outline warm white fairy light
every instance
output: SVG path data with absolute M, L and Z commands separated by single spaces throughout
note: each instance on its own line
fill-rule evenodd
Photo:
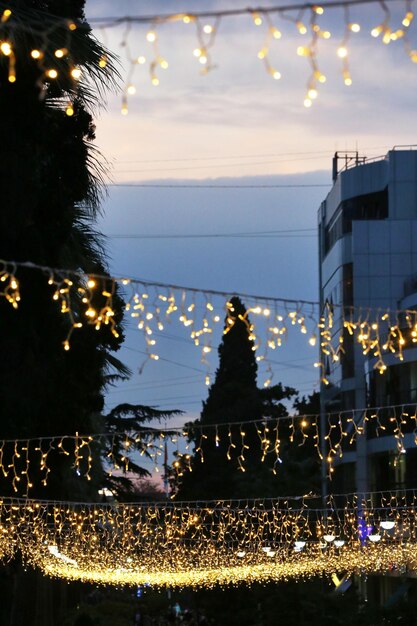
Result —
M 169 320 L 176 319 L 183 326 L 192 342 L 199 348 L 203 363 L 208 365 L 207 356 L 212 350 L 212 336 L 230 305 L 224 292 L 205 292 L 201 290 L 128 279 L 96 276 L 94 281 L 79 274 L 26 263 L 34 271 L 42 271 L 48 278 L 48 283 L 53 286 L 52 297 L 60 306 L 61 311 L 67 318 L 70 326 L 67 337 L 63 339 L 64 347 L 69 350 L 72 333 L 85 325 L 92 325 L 97 331 L 106 325 L 117 338 L 118 334 L 113 307 L 113 295 L 118 284 L 124 287 L 126 302 L 125 311 L 141 332 L 145 342 L 148 359 L 158 360 L 157 333 L 163 332 Z M 364 356 L 376 357 L 374 368 L 382 374 L 386 371 L 385 357 L 390 354 L 403 361 L 403 350 L 417 342 L 417 311 L 389 311 L 385 312 L 351 308 L 339 311 L 340 319 L 335 327 L 333 311 L 328 307 L 324 308 L 323 315 L 319 316 L 319 305 L 300 301 L 294 302 L 273 297 L 269 298 L 241 295 L 247 306 L 246 315 L 238 319 L 248 327 L 248 339 L 253 342 L 253 348 L 259 361 L 263 361 L 270 371 L 267 377 L 269 386 L 272 371 L 268 364 L 269 354 L 289 339 L 291 332 L 297 331 L 306 337 L 310 346 L 320 345 L 321 360 L 316 362 L 323 383 L 328 384 L 328 377 L 325 373 L 324 359 L 336 364 L 344 358 L 344 331 L 360 344 Z M 26 264 L 0 261 L 0 290 L 3 282 L 8 287 L 0 292 L 16 309 L 20 300 L 16 270 Z M 73 296 L 76 289 L 86 310 L 80 318 L 73 309 L 73 302 L 78 301 Z M 317 96 L 317 87 L 310 87 L 306 97 L 306 106 L 310 106 Z M 205 299 L 206 305 L 202 313 L 195 306 L 196 297 Z M 225 333 L 229 332 L 235 322 L 235 318 L 227 316 Z M 103 303 L 98 307 L 92 304 L 92 299 L 99 296 Z M 127 113 L 127 104 L 125 100 L 122 112 Z
M 25 564 L 36 567 L 48 575 L 69 579 L 116 585 L 149 583 L 158 587 L 190 587 L 285 580 L 327 575 L 334 578 L 335 571 L 345 571 L 349 575 L 356 573 L 383 573 L 395 567 L 415 571 L 417 566 L 416 496 L 413 491 L 372 494 L 339 494 L 337 507 L 332 495 L 327 497 L 324 509 L 316 507 L 321 497 L 312 495 L 266 500 L 246 500 L 243 507 L 233 501 L 184 502 L 175 504 L 80 504 L 4 498 L 0 499 L 0 558 L 3 562 L 19 551 Z M 395 520 L 395 531 L 379 534 L 376 530 L 387 515 Z M 363 523 L 371 532 L 366 541 L 361 534 Z
M 145 24 L 148 28 L 145 34 L 145 42 L 153 46 L 153 58 L 149 60 L 150 85 L 159 86 L 161 79 L 157 70 L 169 68 L 169 58 L 161 57 L 158 50 L 160 35 L 164 27 L 174 22 L 181 22 L 187 26 L 194 25 L 196 34 L 198 55 L 198 65 L 202 74 L 207 74 L 214 66 L 211 57 L 216 35 L 222 20 L 247 15 L 264 38 L 258 54 L 271 78 L 278 82 L 285 74 L 285 67 L 275 67 L 271 60 L 275 50 L 271 48 L 272 41 L 287 37 L 287 30 L 275 23 L 277 19 L 292 23 L 301 37 L 311 34 L 309 45 L 298 46 L 311 65 L 311 74 L 307 87 L 307 92 L 325 83 L 326 78 L 318 66 L 318 40 L 331 38 L 331 32 L 321 25 L 327 10 L 341 8 L 345 11 L 344 23 L 346 34 L 361 32 L 360 22 L 350 19 L 349 9 L 358 10 L 358 2 L 354 0 L 336 0 L 323 5 L 297 4 L 290 7 L 274 6 L 260 7 L 255 10 L 242 7 L 238 9 L 157 15 L 145 17 L 127 16 L 116 21 L 112 18 L 93 18 L 91 22 L 98 25 L 102 33 L 114 26 L 127 25 L 121 44 L 125 48 L 128 68 L 121 111 L 125 115 L 128 111 L 128 96 L 134 96 L 137 88 L 134 78 L 135 68 L 148 62 L 140 50 L 132 54 L 129 49 L 141 39 L 133 36 L 133 30 L 137 24 Z M 15 29 L 28 29 L 41 36 L 45 46 L 42 50 L 35 48 L 30 52 L 31 58 L 40 63 L 44 57 L 53 55 L 57 61 L 72 59 L 70 42 L 63 47 L 49 49 L 49 32 L 40 20 L 33 24 L 13 19 L 13 13 L 6 8 L 0 18 L 7 23 L 10 34 L 10 41 L 1 41 L 0 50 L 10 61 L 8 80 L 14 83 L 18 78 L 15 71 L 16 63 L 11 43 Z M 407 33 L 414 19 L 412 0 L 405 0 L 405 10 L 398 24 L 393 24 L 393 19 L 387 5 L 383 0 L 370 0 L 377 8 L 377 13 L 382 13 L 384 18 L 371 29 L 371 35 L 386 44 L 403 39 L 408 56 L 413 62 L 417 62 L 417 50 L 412 48 L 407 38 Z M 350 86 L 352 82 L 346 54 L 341 57 L 343 64 L 342 74 L 345 85 Z M 60 67 L 46 67 L 45 79 L 56 79 L 60 73 Z M 66 21 L 63 26 L 70 32 L 86 26 L 81 22 Z M 97 63 L 100 68 L 105 68 L 109 61 L 104 53 Z M 316 98 L 306 95 L 303 100 L 306 107 L 310 108 Z M 343 48 L 350 49 L 345 44 L 339 48 L 339 57 Z
M 189 444 L 185 445 L 185 453 L 177 451 L 173 469 L 179 485 L 184 474 L 203 461 L 207 450 L 217 448 L 219 455 L 230 461 L 230 470 L 248 471 L 247 456 L 265 463 L 276 476 L 287 468 L 281 465 L 280 453 L 281 441 L 299 447 L 308 441 L 315 449 L 318 461 L 323 461 L 323 450 L 327 449 L 326 464 L 330 478 L 334 470 L 334 463 L 372 426 L 378 434 L 390 435 L 395 438 L 398 454 L 404 453 L 404 435 L 412 428 L 417 431 L 417 404 L 406 412 L 402 406 L 383 407 L 330 413 L 325 413 L 325 423 L 319 428 L 320 414 L 290 415 L 274 419 L 247 420 L 241 423 L 224 421 L 216 424 L 202 424 L 197 422 L 192 425 L 192 437 L 196 444 L 195 453 L 192 459 L 188 452 Z M 160 458 L 161 443 L 169 440 L 177 447 L 179 440 L 188 441 L 190 434 L 185 428 L 172 426 L 167 430 L 141 428 L 137 431 L 114 433 L 67 435 L 52 437 L 37 437 L 21 440 L 0 440 L 0 473 L 18 495 L 28 495 L 32 489 L 47 485 L 49 476 L 54 469 L 50 462 L 51 449 L 67 456 L 79 478 L 89 480 L 94 461 L 93 450 L 108 449 L 106 468 L 109 473 L 119 469 L 114 439 L 115 434 L 125 440 L 124 470 L 128 471 L 130 465 L 129 450 L 137 450 L 152 457 L 156 471 L 163 471 L 164 467 Z M 381 527 L 385 530 L 391 530 L 395 524 L 391 519 L 381 519 Z M 154 354 L 150 357 L 158 361 L 158 355 Z

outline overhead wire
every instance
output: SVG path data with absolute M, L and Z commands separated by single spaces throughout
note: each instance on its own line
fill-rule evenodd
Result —
M 175 158 L 132 160 L 122 160 L 116 159 L 114 163 L 163 163 L 167 162 L 196 161 L 206 161 L 219 160 L 255 158 L 268 158 L 303 155 L 327 155 L 333 152 L 334 148 L 331 150 L 309 151 L 278 153 L 239 155 L 206 156 L 202 157 L 196 156 Z M 390 146 L 385 145 L 383 146 L 363 147 L 360 151 L 381 150 L 385 150 L 390 148 Z M 338 150 L 343 153 L 345 150 Z
M 211 184 L 165 183 L 167 184 L 143 182 L 129 182 L 125 183 L 117 182 L 108 182 L 105 187 L 121 187 L 163 189 L 289 189 L 312 188 L 330 188 L 333 184 L 329 183 L 281 184 Z

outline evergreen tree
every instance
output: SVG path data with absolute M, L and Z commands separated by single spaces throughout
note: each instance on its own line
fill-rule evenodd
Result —
M 268 461 L 262 462 L 259 434 L 253 421 L 288 415 L 284 402 L 296 394 L 295 389 L 278 384 L 268 389 L 257 389 L 257 363 L 251 323 L 244 305 L 238 297 L 232 297 L 229 303 L 225 321 L 223 337 L 218 349 L 219 363 L 214 382 L 210 389 L 198 422 L 189 425 L 190 438 L 195 443 L 195 453 L 191 463 L 192 473 L 182 467 L 177 497 L 183 499 L 231 499 L 273 496 L 275 483 L 271 465 Z M 208 438 L 201 437 L 201 426 L 208 426 L 212 424 L 232 424 L 207 431 Z

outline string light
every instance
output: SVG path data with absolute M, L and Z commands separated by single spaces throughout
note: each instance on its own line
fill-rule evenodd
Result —
M 100 276 L 86 276 L 79 273 L 26 263 L 0 262 L 0 294 L 17 309 L 20 298 L 19 283 L 16 274 L 18 269 L 27 268 L 43 272 L 52 290 L 52 297 L 60 306 L 61 313 L 67 317 L 69 329 L 62 342 L 66 350 L 70 349 L 72 332 L 88 324 L 98 330 L 106 326 L 114 336 L 118 336 L 113 305 L 114 294 L 117 286 L 123 288 L 126 304 L 124 309 L 143 336 L 148 360 L 159 360 L 156 336 L 163 332 L 168 321 L 175 319 L 186 329 L 189 338 L 200 351 L 202 363 L 209 367 L 207 357 L 212 350 L 212 335 L 231 305 L 226 292 L 202 290 L 140 280 Z M 273 371 L 268 361 L 271 353 L 287 341 L 292 330 L 297 331 L 308 338 L 309 345 L 319 344 L 322 360 L 315 363 L 323 383 L 328 384 L 328 368 L 344 359 L 344 332 L 360 345 L 364 355 L 375 359 L 374 367 L 381 375 L 388 369 L 384 359 L 390 354 L 402 362 L 404 349 L 417 343 L 417 310 L 385 311 L 351 307 L 331 307 L 326 304 L 321 315 L 318 302 L 294 301 L 272 297 L 260 297 L 242 294 L 241 298 L 247 305 L 246 313 L 238 319 L 247 326 L 249 339 L 258 353 L 257 358 L 267 364 L 267 387 L 272 383 Z M 229 333 L 237 318 L 228 315 L 225 333 Z M 80 299 L 84 309 L 81 315 L 72 307 Z M 335 325 L 333 308 L 337 311 L 338 319 Z M 196 306 L 196 297 L 206 304 Z M 315 96 L 310 90 L 310 98 Z
M 298 447 L 303 446 L 308 442 L 315 451 L 318 461 L 323 461 L 323 450 L 326 450 L 326 465 L 331 479 L 335 463 L 362 436 L 370 429 L 377 435 L 394 436 L 397 455 L 403 454 L 407 440 L 412 446 L 417 444 L 417 405 L 406 406 L 396 406 L 371 408 L 331 413 L 326 413 L 320 425 L 320 414 L 290 415 L 272 419 L 268 418 L 210 424 L 193 423 L 186 428 L 173 426 L 167 429 L 148 428 L 144 427 L 137 431 L 45 437 L 37 437 L 22 439 L 0 440 L 0 476 L 18 495 L 29 495 L 32 488 L 45 487 L 54 468 L 50 461 L 56 453 L 67 456 L 73 470 L 79 478 L 90 480 L 94 459 L 98 459 L 96 452 L 106 450 L 106 471 L 110 476 L 130 469 L 129 449 L 137 451 L 151 460 L 155 471 L 165 471 L 162 461 L 165 441 L 170 441 L 176 448 L 176 458 L 171 466 L 178 482 L 197 464 L 204 463 L 206 451 L 216 449 L 218 454 L 231 462 L 230 467 L 244 472 L 250 469 L 246 457 L 266 464 L 272 474 L 278 475 L 278 467 L 285 471 L 280 454 L 282 442 Z M 125 441 L 125 451 L 122 464 L 120 463 L 116 441 L 122 437 Z M 188 451 L 190 439 L 196 443 L 193 459 Z M 183 444 L 184 453 L 179 451 L 180 440 Z
M 39 78 L 36 82 L 40 99 L 44 98 L 46 91 L 44 87 L 51 80 L 61 79 L 61 88 L 67 92 L 68 99 L 75 97 L 79 86 L 73 83 L 71 87 L 66 87 L 68 76 L 77 80 L 81 77 L 81 70 L 74 65 L 71 49 L 72 45 L 71 33 L 78 29 L 84 32 L 88 38 L 90 31 L 89 25 L 85 21 L 74 22 L 57 16 L 47 15 L 43 12 L 34 10 L 22 17 L 18 12 L 13 12 L 9 9 L 5 9 L 1 15 L 0 31 L 0 52 L 8 61 L 7 81 L 14 84 L 18 79 L 15 67 L 23 67 L 24 60 L 26 54 L 30 63 L 35 62 L 39 71 Z M 71 104 L 65 105 L 65 95 L 63 99 L 63 110 L 69 117 L 75 113 Z M 103 68 L 107 65 L 107 57 L 103 56 L 96 65 Z M 93 73 L 97 76 L 96 70 L 90 66 L 89 73 Z M 27 49 L 28 40 L 33 47 Z
M 416 496 L 414 491 L 343 495 L 327 496 L 324 508 L 320 496 L 309 495 L 268 500 L 183 502 L 179 503 L 99 504 L 42 501 L 2 498 L 0 502 L 0 557 L 4 562 L 20 551 L 24 564 L 38 568 L 45 574 L 62 578 L 108 584 L 151 584 L 157 586 L 193 587 L 232 584 L 243 580 L 247 583 L 299 579 L 320 575 L 331 575 L 342 570 L 348 574 L 414 570 L 417 566 Z M 391 522 L 390 529 L 381 526 L 387 519 Z
M 195 26 L 197 43 L 193 50 L 199 51 L 197 57 L 201 73 L 205 74 L 215 67 L 211 55 L 221 20 L 248 15 L 258 30 L 265 31 L 263 44 L 257 53 L 269 75 L 276 80 L 281 79 L 281 68 L 276 69 L 270 60 L 271 42 L 286 36 L 285 32 L 274 25 L 273 17 L 277 16 L 294 24 L 301 38 L 311 32 L 311 39 L 308 45 L 299 46 L 312 68 L 304 101 L 305 107 L 311 107 L 318 94 L 318 86 L 326 81 L 326 77 L 320 70 L 318 64 L 318 40 L 331 38 L 331 33 L 319 24 L 327 10 L 340 8 L 344 10 L 345 37 L 341 48 L 348 50 L 346 43 L 350 33 L 357 33 L 361 30 L 360 23 L 349 18 L 349 9 L 354 6 L 356 11 L 362 2 L 355 0 L 335 0 L 322 5 L 313 5 L 304 3 L 286 6 L 269 6 L 256 9 L 240 8 L 228 10 L 195 12 L 191 14 L 177 13 L 139 17 L 127 16 L 120 18 L 99 18 L 90 20 L 92 24 L 96 24 L 104 36 L 107 29 L 125 25 L 125 31 L 120 45 L 126 49 L 127 73 L 121 110 L 124 115 L 128 112 L 128 96 L 133 96 L 136 89 L 134 75 L 137 67 L 146 63 L 146 57 L 141 53 L 131 53 L 131 32 L 134 25 L 149 25 L 144 40 L 154 48 L 149 63 L 150 82 L 154 87 L 160 84 L 159 69 L 167 70 L 170 61 L 159 53 L 159 34 L 163 26 L 176 22 Z M 50 17 L 47 23 L 34 13 L 29 20 L 22 21 L 15 18 L 10 9 L 5 9 L 0 22 L 7 23 L 8 35 L 13 41 L 15 32 L 28 30 L 41 38 L 44 43 L 42 50 L 35 48 L 30 52 L 30 57 L 40 63 L 46 54 L 51 55 L 58 61 L 71 59 L 71 43 L 48 50 L 49 40 L 57 29 L 64 27 L 68 34 L 78 29 L 88 28 L 87 23 L 70 21 Z M 417 62 L 417 52 L 411 46 L 406 35 L 414 19 L 413 0 L 405 0 L 405 9 L 398 27 L 393 27 L 391 14 L 387 5 L 390 0 L 363 0 L 363 4 L 375 4 L 383 13 L 383 20 L 372 29 L 371 35 L 387 44 L 401 39 L 412 62 Z M 352 82 L 345 54 L 342 58 L 344 84 L 350 86 Z M 0 48 L 4 55 L 11 57 L 13 53 L 10 41 L 1 41 Z M 104 53 L 98 61 L 99 69 L 108 66 L 108 57 Z M 60 73 L 58 68 L 46 68 L 45 78 L 57 78 L 48 74 L 54 70 Z M 9 73 L 9 80 L 14 83 L 16 76 L 13 68 Z M 134 42 L 141 40 L 135 34 Z
M 331 32 L 321 27 L 317 20 L 322 17 L 326 9 L 344 8 L 345 37 L 337 53 L 343 61 L 342 75 L 345 85 L 350 86 L 352 81 L 348 64 L 347 43 L 350 34 L 360 32 L 361 28 L 358 22 L 350 20 L 349 9 L 353 4 L 357 10 L 359 2 L 344 0 L 343 1 L 329 2 L 324 5 L 299 4 L 276 7 L 261 7 L 255 11 L 247 8 L 189 14 L 170 14 L 141 17 L 131 16 L 114 21 L 105 18 L 96 20 L 109 27 L 123 23 L 129 25 L 122 43 L 128 49 L 128 34 L 132 25 L 150 23 L 151 27 L 146 36 L 147 40 L 155 46 L 158 39 L 158 32 L 162 26 L 172 22 L 181 21 L 186 24 L 195 23 L 198 43 L 193 52 L 202 67 L 202 72 L 207 73 L 212 67 L 209 50 L 213 46 L 214 38 L 221 20 L 242 15 L 249 15 L 256 28 L 263 30 L 266 24 L 266 30 L 264 40 L 258 52 L 258 57 L 263 63 L 268 74 L 277 81 L 282 77 L 281 72 L 272 65 L 270 59 L 270 50 L 273 39 L 280 39 L 284 33 L 273 24 L 272 16 L 277 15 L 283 19 L 292 22 L 302 37 L 311 32 L 311 40 L 307 46 L 298 46 L 298 51 L 307 58 L 311 67 L 311 75 L 307 84 L 307 93 L 304 99 L 304 104 L 307 108 L 311 107 L 318 94 L 318 84 L 326 83 L 326 77 L 320 70 L 318 64 L 318 39 L 330 39 Z M 382 9 L 384 16 L 383 22 L 372 30 L 372 35 L 377 38 L 381 33 L 383 43 L 404 39 L 406 50 L 412 61 L 417 62 L 417 51 L 413 50 L 406 39 L 406 32 L 413 20 L 412 0 L 405 0 L 405 10 L 400 29 L 391 30 L 391 15 L 384 0 L 369 0 Z M 151 83 L 156 86 L 160 82 L 155 72 L 158 66 L 158 54 L 155 49 L 154 59 L 150 64 Z M 138 63 L 130 55 L 127 86 L 132 79 L 134 67 Z M 201 20 L 208 18 L 216 19 L 216 25 L 206 24 L 202 25 Z M 204 40 L 204 36 L 210 36 L 209 42 Z M 306 19 L 309 15 L 308 24 Z
M 201 362 L 209 367 L 207 356 L 212 351 L 211 336 L 224 314 L 224 304 L 227 294 L 223 292 L 207 291 L 144 281 L 103 276 L 87 277 L 77 273 L 54 269 L 29 263 L 9 263 L 0 261 L 0 283 L 7 284 L 1 293 L 16 309 L 20 298 L 18 281 L 16 277 L 17 269 L 24 267 L 42 271 L 48 277 L 48 284 L 53 287 L 52 298 L 60 304 L 61 313 L 67 316 L 69 327 L 67 336 L 63 340 L 64 349 L 69 350 L 72 333 L 85 325 L 91 325 L 98 331 L 104 326 L 109 328 L 114 336 L 118 336 L 113 305 L 114 294 L 117 284 L 124 288 L 126 299 L 126 311 L 144 337 L 147 359 L 160 360 L 156 348 L 156 334 L 164 330 L 166 321 L 176 318 L 188 331 L 191 341 L 201 350 Z M 377 357 L 374 368 L 382 374 L 386 371 L 385 354 L 391 354 L 402 361 L 404 348 L 417 342 L 417 311 L 384 312 L 351 308 L 340 310 L 340 324 L 336 329 L 333 310 L 327 305 L 322 316 L 318 315 L 319 307 L 317 303 L 241 295 L 248 305 L 245 316 L 239 316 L 239 320 L 247 325 L 249 339 L 254 342 L 254 349 L 258 351 L 258 359 L 268 363 L 268 356 L 286 341 L 292 328 L 307 336 L 310 345 L 314 345 L 314 338 L 319 336 L 322 358 L 337 364 L 344 356 L 344 330 L 360 344 L 364 355 Z M 73 308 L 73 301 L 79 298 L 84 306 L 83 320 Z M 319 369 L 322 382 L 328 384 L 324 361 L 315 364 Z M 194 305 L 197 295 L 206 300 L 205 310 Z M 265 382 L 268 387 L 272 383 L 273 372 L 269 364 Z M 229 316 L 225 333 L 229 332 L 234 323 L 235 318 Z M 253 316 L 254 322 L 247 322 L 249 316 Z M 226 312 L 231 304 L 226 299 Z

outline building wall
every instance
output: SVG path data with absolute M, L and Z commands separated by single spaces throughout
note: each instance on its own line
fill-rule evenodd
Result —
M 417 151 L 411 150 L 391 150 L 383 159 L 358 165 L 339 173 L 333 187 L 319 209 L 320 257 L 320 299 L 322 307 L 326 302 L 334 306 L 336 332 L 341 328 L 340 306 L 348 306 L 394 310 L 417 305 L 417 294 L 410 290 L 410 284 L 417 292 L 417 279 L 413 283 L 412 276 L 417 273 Z M 324 412 L 367 407 L 368 398 L 368 385 L 374 363 L 363 356 L 361 346 L 357 343 L 352 347 L 351 363 L 326 363 L 326 376 L 331 385 L 321 388 Z M 356 490 L 363 492 L 375 487 L 375 465 L 382 457 L 371 459 L 372 455 L 387 454 L 387 465 L 390 461 L 388 451 L 397 449 L 394 437 L 384 437 L 382 448 L 376 450 L 371 438 L 359 437 L 355 448 L 344 455 L 336 472 L 340 477 L 349 475 L 350 483 L 354 467 Z M 417 359 L 417 350 L 404 350 L 405 363 Z M 387 360 L 388 365 L 398 366 L 398 360 Z M 350 471 L 340 465 L 349 463 Z M 409 440 L 405 446 L 414 446 L 413 441 Z M 405 286 L 408 280 L 408 293 Z

